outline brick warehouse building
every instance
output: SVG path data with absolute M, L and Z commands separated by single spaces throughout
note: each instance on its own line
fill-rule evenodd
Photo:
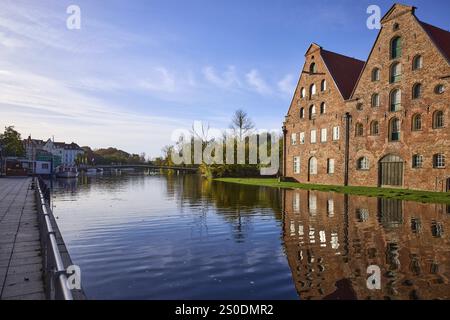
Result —
M 417 19 L 414 7 L 395 4 L 381 20 L 382 27 L 366 62 L 343 56 L 326 50 L 313 43 L 305 54 L 305 63 L 283 127 L 285 147 L 283 173 L 284 177 L 305 183 L 364 186 L 384 186 L 437 191 L 450 191 L 450 89 L 450 32 L 432 26 Z

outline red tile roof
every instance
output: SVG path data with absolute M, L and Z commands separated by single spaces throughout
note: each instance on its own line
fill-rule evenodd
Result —
M 354 58 L 352 58 L 339 54 L 322 49 L 321 54 L 324 61 L 328 69 L 336 83 L 344 99 L 349 99 L 354 88 L 358 80 L 360 74 L 364 66 L 365 62 Z
M 450 63 L 450 32 L 439 28 L 421 21 L 419 21 L 422 26 L 427 33 L 438 48 L 446 58 Z

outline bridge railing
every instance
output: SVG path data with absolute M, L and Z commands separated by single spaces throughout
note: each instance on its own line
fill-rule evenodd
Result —
M 34 181 L 35 194 L 38 208 L 39 224 L 43 262 L 45 290 L 47 299 L 52 300 L 73 300 L 73 296 L 71 291 L 68 286 L 68 282 L 66 270 L 64 266 L 58 246 L 56 235 L 56 232 L 53 227 L 51 221 L 53 214 L 49 206 L 49 200 L 50 192 L 44 181 L 40 178 L 36 177 Z

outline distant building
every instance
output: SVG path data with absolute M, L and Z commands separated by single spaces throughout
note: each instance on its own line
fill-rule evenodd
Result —
M 51 158 L 48 160 L 35 160 L 21 159 L 17 159 L 17 161 L 21 164 L 22 168 L 26 170 L 29 175 L 35 174 L 40 175 L 48 175 L 52 174 L 53 170 L 52 162 Z
M 448 163 L 450 156 L 450 33 L 421 21 L 415 15 L 415 7 L 395 4 L 381 20 L 382 27 L 366 62 L 328 51 L 313 43 L 305 54 L 305 63 L 283 127 L 285 147 L 283 173 L 284 177 L 305 183 L 363 186 L 397 187 L 435 191 L 450 191 L 450 167 Z
M 44 145 L 45 145 L 45 141 L 36 139 L 32 139 L 30 135 L 27 139 L 23 140 L 23 144 L 25 151 L 25 155 L 27 159 L 31 160 L 35 160 L 38 151 L 43 149 Z
M 67 166 L 72 166 L 76 164 L 76 160 L 78 156 L 84 154 L 84 150 L 79 146 L 75 143 L 67 144 L 63 142 L 54 142 L 49 138 L 44 145 L 42 149 L 52 154 L 52 155 L 61 157 L 61 164 Z
M 62 157 L 59 155 L 50 153 L 44 149 L 46 142 L 42 140 L 36 139 L 32 139 L 30 135 L 28 138 L 23 141 L 25 152 L 25 156 L 29 163 L 24 164 L 28 171 L 33 174 L 41 174 L 45 175 L 54 172 L 54 169 L 62 164 Z
M 84 150 L 75 143 L 67 144 L 63 142 L 53 142 L 50 138 L 46 141 L 38 139 L 32 139 L 30 135 L 28 138 L 23 141 L 26 158 L 30 163 L 23 165 L 32 173 L 43 174 L 47 174 L 47 164 L 50 163 L 50 172 L 53 172 L 55 168 L 61 165 L 70 166 L 74 165 L 77 158 L 80 154 L 84 154 Z

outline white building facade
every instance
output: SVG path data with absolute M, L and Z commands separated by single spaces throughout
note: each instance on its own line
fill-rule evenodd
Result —
M 42 148 L 46 151 L 54 155 L 61 157 L 61 164 L 65 166 L 75 166 L 77 157 L 84 154 L 84 150 L 75 143 L 67 144 L 63 142 L 54 142 L 49 139 Z

